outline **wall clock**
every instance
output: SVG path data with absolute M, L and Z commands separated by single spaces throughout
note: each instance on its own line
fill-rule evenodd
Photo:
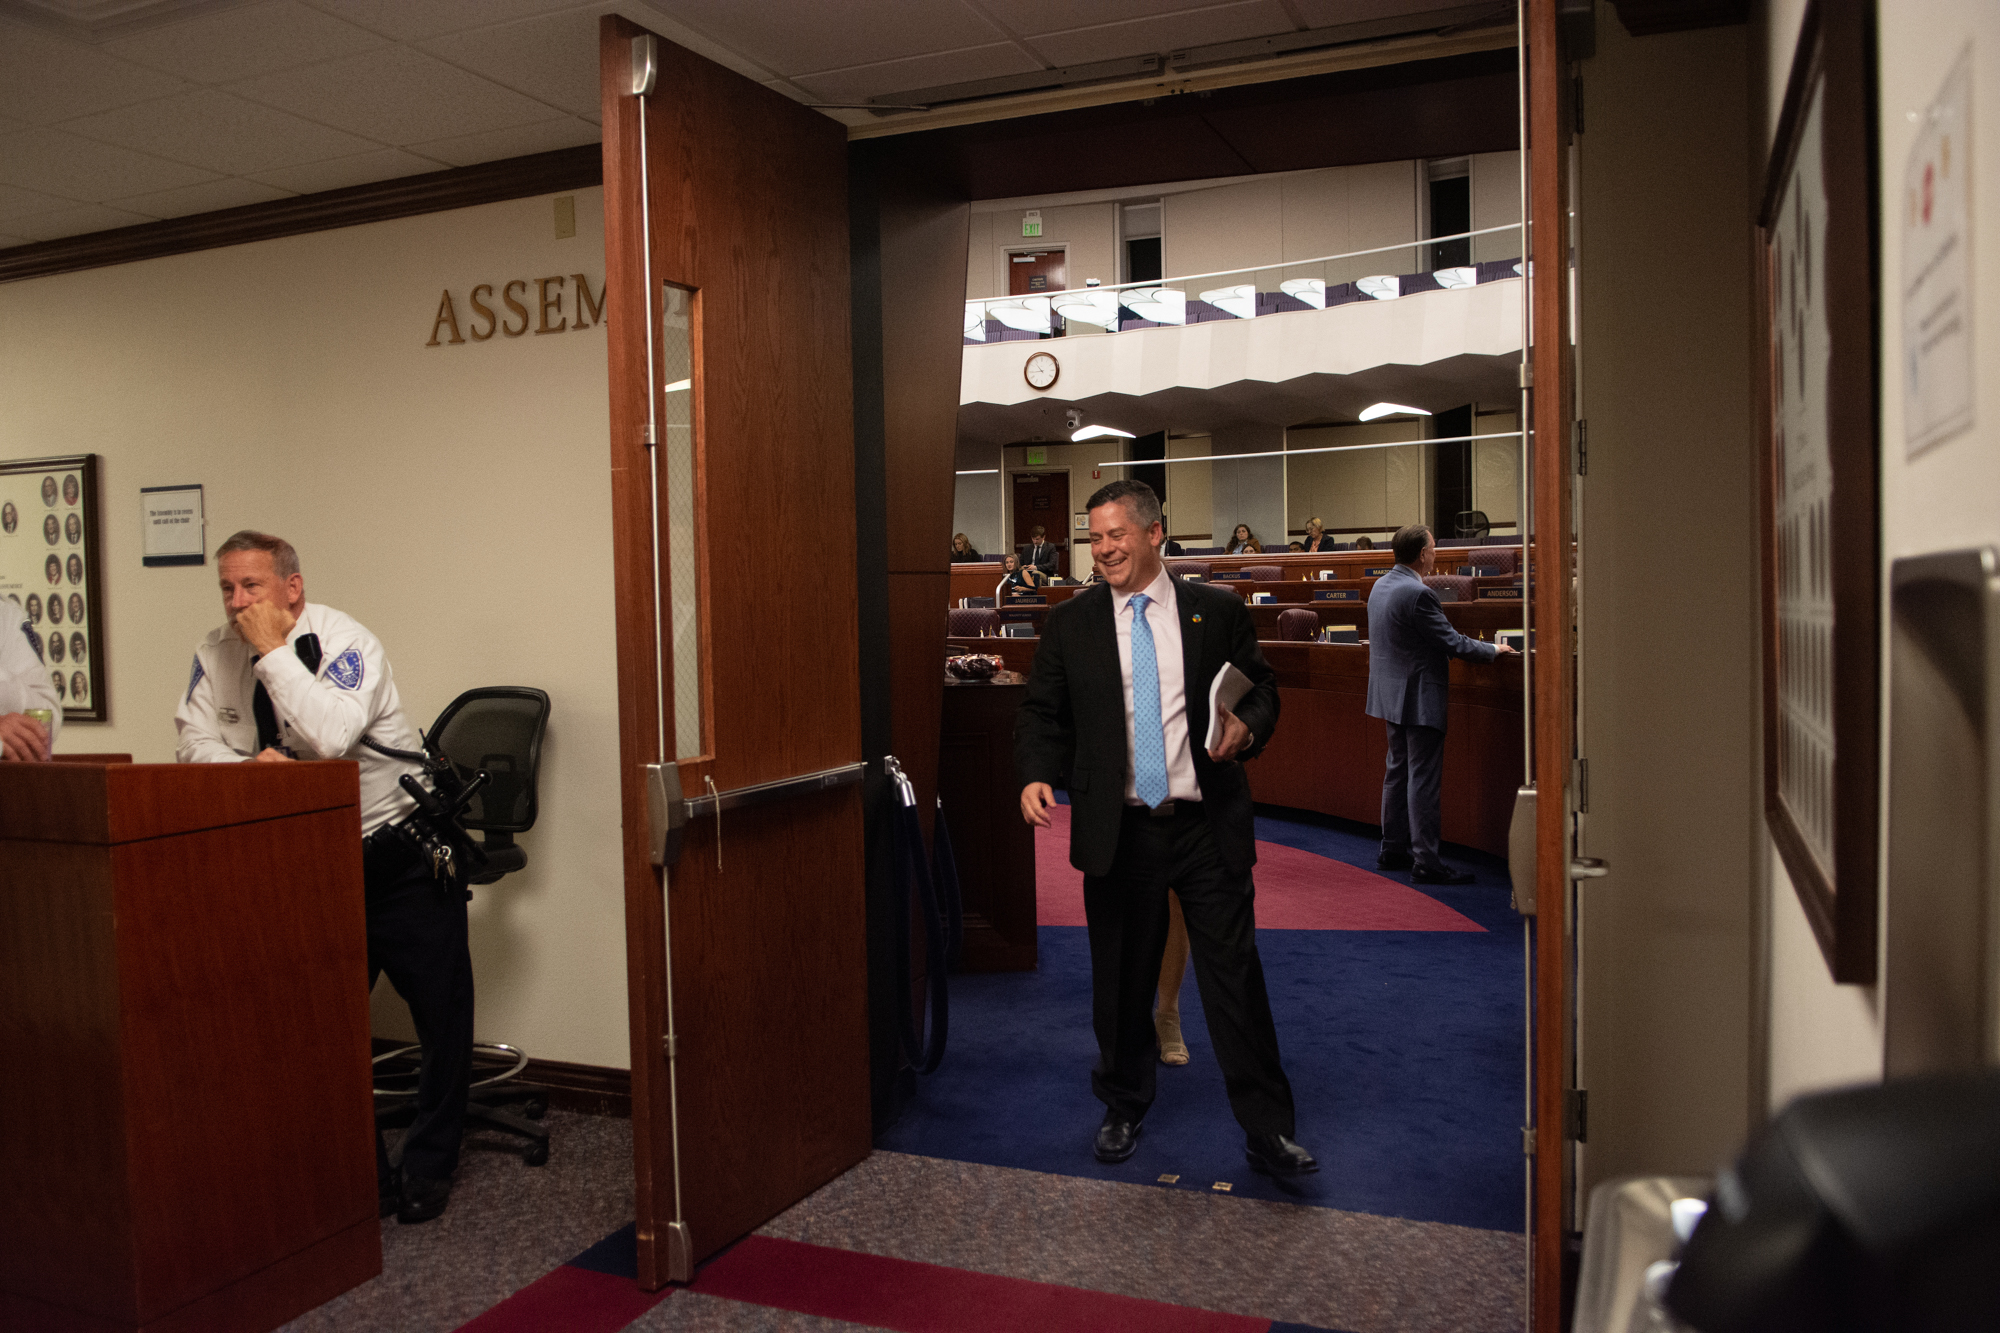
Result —
M 1059 366 L 1055 357 L 1047 352 L 1036 352 L 1027 358 L 1024 367 L 1024 376 L 1030 387 L 1044 391 L 1054 385 L 1059 375 Z

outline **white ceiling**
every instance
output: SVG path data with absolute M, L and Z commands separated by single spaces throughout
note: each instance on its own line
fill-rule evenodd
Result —
M 924 88 L 1439 10 L 1448 0 L 883 0 L 0 0 L 0 248 L 599 141 L 598 18 L 613 11 L 802 102 L 853 102 Z M 870 118 L 866 111 L 828 111 L 848 123 Z

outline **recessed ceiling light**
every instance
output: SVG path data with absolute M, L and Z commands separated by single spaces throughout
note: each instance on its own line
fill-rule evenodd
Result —
M 1072 434 L 1072 441 L 1079 442 L 1099 438 L 1135 438 L 1133 433 L 1102 425 L 1093 425 L 1080 428 Z
M 1425 416 L 1433 414 L 1425 409 L 1385 402 L 1378 402 L 1363 410 L 1359 415 L 1360 422 L 1369 422 L 1382 418 L 1399 414 Z

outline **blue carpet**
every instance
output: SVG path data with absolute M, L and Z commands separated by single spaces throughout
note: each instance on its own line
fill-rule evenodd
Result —
M 1159 1070 L 1159 1093 L 1133 1159 L 1112 1167 L 1095 1162 L 1089 1143 L 1104 1110 L 1090 1092 L 1089 961 L 1084 929 L 1043 926 L 1038 972 L 953 976 L 950 1046 L 941 1069 L 921 1083 L 899 1122 L 877 1139 L 881 1148 L 948 1159 L 1206 1192 L 1222 1181 L 1237 1195 L 1492 1229 L 1519 1230 L 1522 1224 L 1522 962 L 1519 919 L 1509 909 L 1504 867 L 1490 857 L 1454 854 L 1480 878 L 1466 887 L 1423 889 L 1487 928 L 1485 932 L 1265 931 L 1258 937 L 1285 1062 L 1298 1107 L 1298 1139 L 1321 1160 L 1321 1173 L 1295 1182 L 1274 1182 L 1247 1169 L 1192 981 L 1182 991 L 1183 1024 L 1193 1063 Z M 1370 867 L 1378 846 L 1357 826 L 1286 811 L 1283 817 L 1259 817 L 1258 837 Z

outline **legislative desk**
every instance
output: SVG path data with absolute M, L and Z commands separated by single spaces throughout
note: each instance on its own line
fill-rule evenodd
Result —
M 1314 612 L 1322 628 L 1352 626 L 1362 639 L 1368 637 L 1366 590 L 1354 589 L 1362 595 L 1354 600 L 1256 602 L 1247 606 L 1261 638 L 1277 639 L 1279 618 L 1286 610 L 1303 609 Z M 1521 598 L 1480 598 L 1470 601 L 1441 603 L 1441 609 L 1453 627 L 1466 636 L 1491 641 L 1496 632 L 1524 628 L 1525 609 Z M 998 607 L 1004 621 L 1030 624 L 1039 629 L 1053 608 L 1084 590 L 1074 587 L 1048 588 L 1044 600 L 1014 601 Z M 1328 589 L 1337 585 L 1295 584 L 1290 587 Z M 1286 587 L 1279 584 L 1248 585 L 1255 590 Z M 1512 586 L 1510 580 L 1495 580 L 1494 584 Z
M 969 972 L 1032 971 L 1038 957 L 1034 835 L 1019 813 L 1019 784 L 1015 776 L 1012 749 L 1013 721 L 1026 687 L 1019 680 L 946 683 L 940 741 L 938 791 L 958 871 L 963 912 L 962 970 Z
M 1379 824 L 1386 744 L 1384 723 L 1365 715 L 1368 645 L 1266 641 L 1259 645 L 1277 676 L 1281 703 L 1280 726 L 1264 752 L 1246 766 L 1255 801 L 1321 813 L 1372 825 Z M 1453 660 L 1441 803 L 1442 839 L 1505 857 L 1514 798 L 1523 776 L 1522 658 L 1506 658 L 1487 665 Z M 1037 639 L 953 638 L 947 645 L 950 653 L 988 653 L 999 656 L 1010 671 L 1030 672 Z
M 263 1333 L 380 1273 L 381 1253 L 376 1198 L 357 765 L 350 762 L 171 766 L 89 761 L 80 756 L 49 764 L 0 763 L 0 1045 L 11 1065 L 0 1164 L 0 1328 L 170 1333 Z

